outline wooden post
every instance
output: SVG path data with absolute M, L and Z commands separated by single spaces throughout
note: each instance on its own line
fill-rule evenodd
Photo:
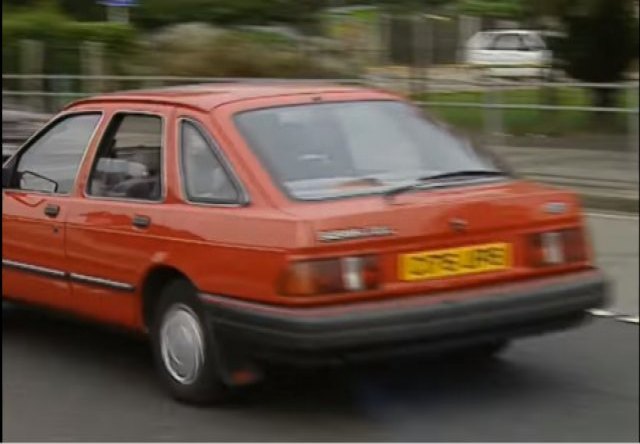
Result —
M 422 82 L 418 83 L 417 78 L 422 74 L 421 70 L 424 60 L 424 51 L 422 30 L 422 26 L 424 22 L 421 16 L 415 14 L 412 21 L 412 60 L 410 74 L 410 91 L 412 95 L 423 92 L 419 90 L 423 87 Z
M 44 74 L 44 45 L 42 41 L 28 40 L 22 40 L 20 43 L 20 52 L 21 56 L 20 61 L 21 66 L 20 73 L 23 74 L 41 76 Z M 44 96 L 39 93 L 44 92 L 44 78 L 30 78 L 22 80 L 22 91 L 31 91 L 38 92 L 36 94 L 25 96 L 22 101 L 23 105 L 35 111 L 43 112 L 45 104 Z
M 105 76 L 104 51 L 104 44 L 100 42 L 95 42 L 87 41 L 82 43 L 80 51 L 81 52 L 82 75 L 89 76 L 93 77 L 83 81 L 83 92 L 92 94 L 104 92 L 104 79 L 99 78 Z
M 640 151 L 638 112 L 638 93 L 637 86 L 633 84 L 630 84 L 627 94 L 627 108 L 629 108 L 628 118 L 629 130 L 629 145 L 631 161 L 637 165 L 639 158 L 639 149 Z M 636 183 L 638 183 L 639 177 L 639 172 L 637 167 L 634 168 L 634 179 Z
M 378 47 L 379 53 L 378 62 L 382 66 L 389 64 L 389 53 L 391 45 L 390 41 L 391 35 L 390 29 L 391 25 L 389 15 L 385 13 L 380 13 L 378 21 L 379 31 L 379 40 Z
M 501 96 L 500 87 L 492 85 L 489 79 L 485 91 L 485 104 L 490 106 L 484 107 L 485 135 L 492 146 L 504 146 L 504 132 L 503 109 L 494 106 L 501 104 Z

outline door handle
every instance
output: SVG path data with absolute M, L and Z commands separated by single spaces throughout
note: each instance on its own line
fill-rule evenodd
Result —
M 138 228 L 146 228 L 150 226 L 151 220 L 148 216 L 141 215 L 137 215 L 133 217 L 132 225 Z
M 47 204 L 44 209 L 44 214 L 49 217 L 53 218 L 57 217 L 60 211 L 60 206 L 55 204 Z

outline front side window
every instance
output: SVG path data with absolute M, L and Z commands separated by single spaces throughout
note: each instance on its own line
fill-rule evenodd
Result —
M 17 163 L 15 187 L 22 190 L 64 194 L 68 194 L 74 186 L 75 179 L 83 157 L 101 116 L 98 112 L 64 117 L 61 121 L 55 123 L 33 142 L 20 157 Z
M 315 199 L 332 198 L 357 194 L 383 192 L 388 189 L 417 181 L 429 176 L 462 171 L 494 171 L 498 168 L 489 157 L 475 149 L 467 140 L 456 135 L 442 125 L 426 118 L 415 108 L 402 102 L 390 101 L 357 101 L 333 103 L 298 105 L 247 111 L 235 116 L 238 128 L 252 149 L 279 184 L 295 199 Z
M 184 120 L 181 125 L 181 149 L 183 172 L 183 183 L 187 196 L 190 201 L 208 203 L 237 203 L 239 199 L 239 194 L 228 173 L 223 166 L 212 145 L 196 125 Z
M 118 114 L 113 119 L 102 141 L 90 176 L 88 194 L 97 197 L 118 198 L 156 201 L 160 200 L 162 193 L 162 117 L 142 114 Z

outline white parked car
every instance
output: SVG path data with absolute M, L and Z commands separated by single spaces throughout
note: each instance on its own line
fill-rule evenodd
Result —
M 528 30 L 493 30 L 479 32 L 469 39 L 465 47 L 464 55 L 465 63 L 473 67 L 482 68 L 482 73 L 490 76 L 511 77 L 545 77 L 548 73 L 552 60 L 552 53 L 547 47 L 540 32 Z

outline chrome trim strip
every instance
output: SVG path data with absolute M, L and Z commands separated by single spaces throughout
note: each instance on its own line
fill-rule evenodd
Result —
M 53 278 L 66 279 L 79 283 L 105 287 L 115 290 L 126 292 L 131 292 L 135 291 L 135 286 L 129 284 L 102 278 L 75 273 L 67 273 L 63 271 L 35 265 L 28 264 L 3 258 L 1 266 L 21 271 L 30 272 Z
M 63 271 L 40 266 L 33 265 L 11 260 L 6 259 L 2 259 L 2 265 L 7 267 L 25 271 L 32 272 L 58 278 L 65 278 L 67 274 Z
M 124 283 L 96 277 L 84 275 L 76 273 L 70 273 L 69 277 L 73 281 L 81 283 L 96 285 L 107 287 L 117 290 L 131 292 L 136 288 L 132 285 Z

